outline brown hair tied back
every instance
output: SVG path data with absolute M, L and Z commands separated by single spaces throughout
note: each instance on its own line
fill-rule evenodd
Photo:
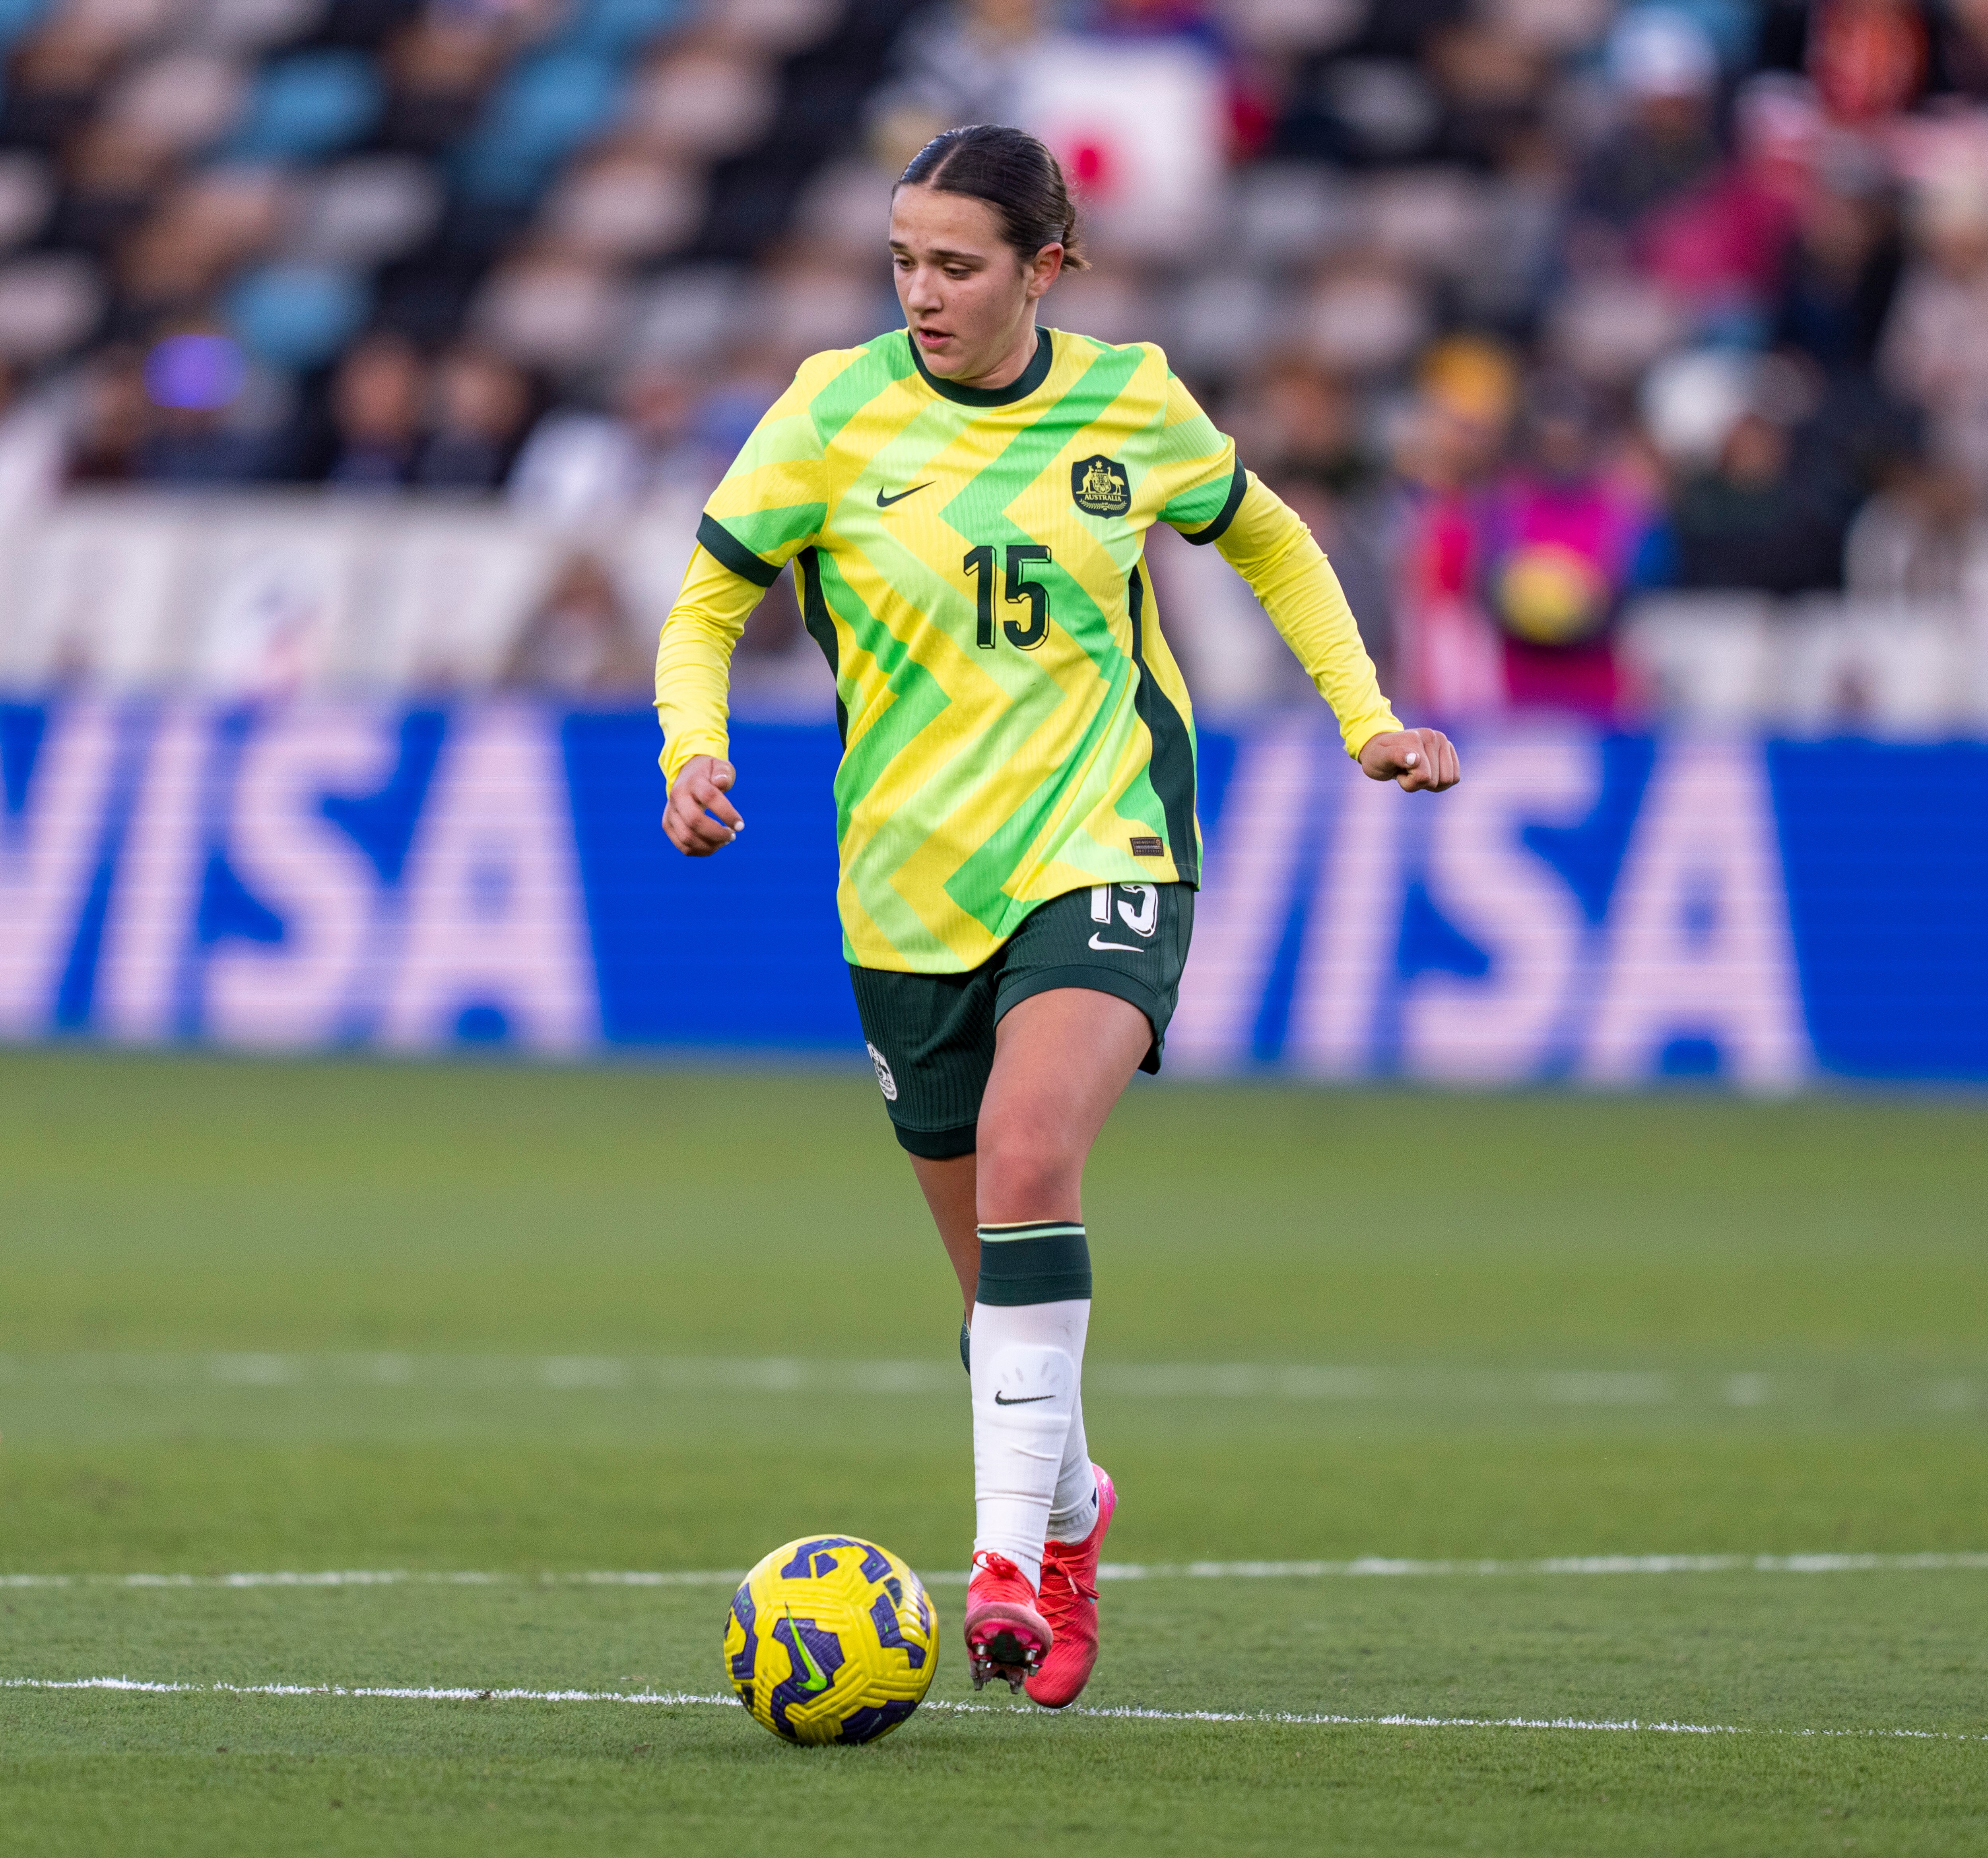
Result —
M 1063 245 L 1063 268 L 1075 270 L 1087 268 L 1079 242 L 1077 213 L 1057 158 L 1039 139 L 1022 129 L 999 125 L 974 125 L 948 130 L 929 141 L 909 163 L 898 184 L 923 184 L 938 191 L 982 199 L 996 211 L 1002 237 L 1027 262 L 1050 243 Z

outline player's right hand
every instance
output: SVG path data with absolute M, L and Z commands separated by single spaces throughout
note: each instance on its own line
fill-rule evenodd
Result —
M 725 796 L 736 779 L 735 770 L 729 762 L 708 755 L 693 756 L 681 769 L 671 789 L 661 824 L 672 843 L 688 857 L 708 856 L 732 843 L 744 825 L 742 819 Z

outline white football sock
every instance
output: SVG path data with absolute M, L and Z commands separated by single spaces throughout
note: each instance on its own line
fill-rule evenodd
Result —
M 1096 1525 L 1097 1511 L 1096 1478 L 1089 1455 L 1084 1421 L 1080 1385 L 1067 1435 L 1063 1456 L 1048 1518 L 1046 1532 L 1048 1539 L 1066 1543 L 1082 1542 Z M 1081 1360 L 1077 1363 L 1080 1378 Z
M 1073 1424 L 1079 1411 L 1080 1371 L 1090 1312 L 1088 1253 L 1082 1226 L 1061 1221 L 982 1228 L 981 1297 L 973 1309 L 971 1357 L 976 1499 L 975 1553 L 992 1550 L 1014 1561 L 1033 1586 L 1040 1588 L 1043 1544 L 1064 1475 Z M 1047 1292 L 1044 1301 L 1015 1301 Z

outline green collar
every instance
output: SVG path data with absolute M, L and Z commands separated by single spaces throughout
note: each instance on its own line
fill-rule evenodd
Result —
M 925 383 L 942 397 L 958 404 L 977 407 L 991 407 L 1008 404 L 1026 397 L 1040 386 L 1050 372 L 1054 357 L 1050 330 L 1039 327 L 1036 353 L 1019 377 L 1005 387 L 991 389 L 973 388 L 933 377 L 928 370 L 908 330 L 907 340 L 915 367 Z

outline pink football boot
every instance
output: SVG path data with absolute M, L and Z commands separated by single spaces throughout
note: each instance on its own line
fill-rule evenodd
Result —
M 1053 1648 L 1026 1681 L 1026 1692 L 1036 1704 L 1054 1709 L 1067 1706 L 1081 1694 L 1095 1666 L 1100 1649 L 1097 1580 L 1100 1552 L 1116 1508 L 1116 1490 L 1108 1473 L 1093 1464 L 1097 1491 L 1098 1515 L 1094 1528 L 1081 1543 L 1071 1544 L 1051 1540 L 1046 1542 L 1040 1605 L 1053 1634 Z
M 975 1690 L 992 1678 L 1004 1679 L 1015 1691 L 1038 1671 L 1055 1643 L 1055 1636 L 1039 1610 L 1036 1593 L 1015 1562 L 998 1552 L 982 1550 L 975 1556 L 963 1627 Z

